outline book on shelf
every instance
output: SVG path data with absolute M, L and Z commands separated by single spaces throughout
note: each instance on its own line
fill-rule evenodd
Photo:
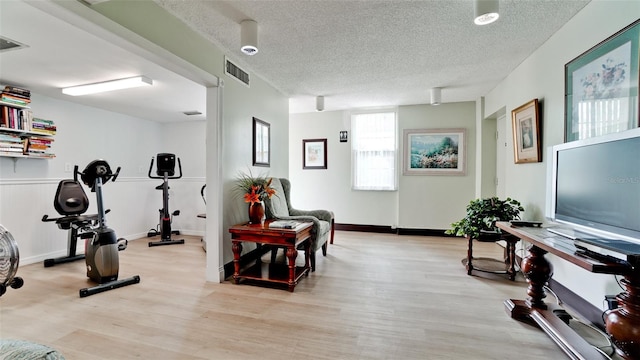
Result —
M 0 101 L 21 106 L 28 106 L 28 104 L 32 101 L 29 99 L 4 93 L 3 93 L 1 94 L 0 95 Z
M 6 93 L 17 95 L 25 97 L 30 98 L 30 90 L 25 88 L 20 87 L 11 85 L 6 85 L 3 92 Z

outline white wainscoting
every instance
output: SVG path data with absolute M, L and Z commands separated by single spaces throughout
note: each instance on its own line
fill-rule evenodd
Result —
M 63 256 L 67 254 L 67 230 L 59 229 L 54 222 L 41 222 L 42 217 L 46 214 L 50 217 L 58 217 L 53 202 L 58 183 L 61 179 L 13 179 L 0 181 L 0 223 L 10 231 L 18 244 L 20 255 L 20 263 L 24 265 L 42 261 L 47 258 Z M 103 199 L 105 209 L 111 209 L 106 218 L 108 226 L 116 231 L 117 236 L 132 240 L 145 238 L 148 230 L 157 226 L 159 218 L 159 210 L 162 206 L 162 192 L 154 188 L 163 181 L 136 177 L 123 178 L 118 177 L 116 182 L 108 182 L 103 187 Z M 170 190 L 169 211 L 180 210 L 180 216 L 174 217 L 172 228 L 186 235 L 204 236 L 205 220 L 197 218 L 197 214 L 205 212 L 205 205 L 200 195 L 200 189 L 205 182 L 205 178 L 183 178 L 169 181 Z M 91 204 L 87 214 L 97 213 L 95 193 L 91 193 L 89 187 L 84 187 Z M 78 254 L 84 252 L 84 245 L 80 242 L 77 250 Z

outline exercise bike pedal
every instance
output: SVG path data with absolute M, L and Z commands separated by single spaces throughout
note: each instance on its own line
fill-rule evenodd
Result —
M 159 233 L 161 232 L 156 231 L 158 230 L 152 229 L 148 231 L 147 236 L 148 237 L 153 237 L 161 234 Z
M 119 251 L 122 251 L 126 249 L 128 245 L 128 240 L 123 238 L 119 238 L 117 242 L 117 247 Z

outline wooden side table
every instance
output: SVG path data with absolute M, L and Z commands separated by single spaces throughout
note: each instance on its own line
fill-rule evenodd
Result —
M 274 220 L 268 220 L 261 224 L 238 224 L 229 228 L 232 238 L 232 248 L 234 256 L 234 281 L 237 285 L 244 279 L 255 281 L 288 285 L 288 290 L 292 292 L 302 276 L 308 275 L 310 268 L 310 242 L 312 222 L 302 222 L 294 229 L 273 228 L 269 226 Z M 251 242 L 284 248 L 288 260 L 288 264 L 275 263 L 265 264 L 258 258 L 254 264 L 244 269 L 240 270 L 240 256 L 242 252 L 242 242 Z M 305 258 L 305 266 L 296 266 L 295 262 L 298 254 L 297 249 L 301 244 L 304 248 Z

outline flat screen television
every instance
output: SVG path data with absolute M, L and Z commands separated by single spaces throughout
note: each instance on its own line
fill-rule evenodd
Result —
M 640 243 L 640 127 L 627 131 L 561 144 L 551 147 L 548 174 L 549 179 L 546 215 L 551 221 L 564 224 L 559 229 L 575 230 L 579 235 L 573 235 L 581 240 L 598 239 L 614 244 L 614 248 L 623 247 L 636 252 Z

